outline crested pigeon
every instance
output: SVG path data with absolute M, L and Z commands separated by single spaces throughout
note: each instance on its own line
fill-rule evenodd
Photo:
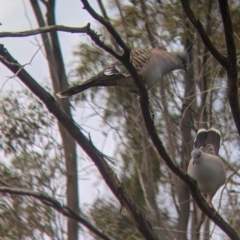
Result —
M 142 77 L 146 87 L 148 89 L 152 88 L 164 75 L 174 70 L 180 69 L 184 69 L 186 72 L 189 62 L 189 53 L 196 40 L 183 52 L 169 52 L 162 50 L 154 48 L 149 50 L 143 49 L 138 49 L 130 51 L 130 61 L 138 73 Z M 58 98 L 62 98 L 69 97 L 92 87 L 101 86 L 107 87 L 110 86 L 117 86 L 126 88 L 130 92 L 136 92 L 137 90 L 135 83 L 130 74 L 121 62 L 118 61 L 106 68 L 95 76 L 84 82 L 79 85 L 75 86 L 63 91 L 57 93 Z
M 191 153 L 192 158 L 189 163 L 188 167 L 187 172 L 191 177 L 197 181 L 197 184 L 201 193 L 207 197 L 207 200 L 211 207 L 216 211 L 211 202 L 213 197 L 217 191 L 221 186 L 225 184 L 226 180 L 226 172 L 225 167 L 223 162 L 218 155 L 220 146 L 220 141 L 221 135 L 219 131 L 214 128 L 207 129 L 209 130 L 204 129 L 200 129 L 198 132 L 194 143 L 195 147 Z

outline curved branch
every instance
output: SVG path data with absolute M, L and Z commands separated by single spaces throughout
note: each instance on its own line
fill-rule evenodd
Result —
M 132 216 L 139 230 L 146 239 L 151 240 L 155 240 L 157 239 L 153 231 L 150 223 L 141 212 L 135 205 L 133 201 L 127 193 L 115 174 L 104 159 L 103 155 L 92 143 L 80 130 L 77 125 L 67 113 L 63 111 L 59 105 L 54 98 L 37 83 L 28 73 L 8 52 L 3 45 L 0 45 L 0 61 L 11 71 L 18 76 L 19 79 L 41 100 L 45 105 L 48 109 L 65 128 L 78 144 L 92 160 L 98 169 L 102 176 L 104 180 L 113 193 L 119 201 L 127 210 Z
M 62 205 L 60 202 L 53 198 L 45 194 L 26 189 L 19 188 L 5 187 L 0 187 L 0 191 L 1 193 L 18 194 L 16 195 L 30 196 L 35 198 L 39 200 L 44 204 L 49 206 L 53 208 L 65 216 L 73 219 L 78 222 L 84 226 L 99 237 L 104 240 L 111 240 L 110 238 L 99 230 L 86 220 L 66 206 L 67 205 Z
M 228 56 L 228 64 L 225 69 L 226 69 L 227 74 L 228 78 L 228 96 L 229 102 L 235 123 L 238 130 L 239 136 L 240 134 L 240 113 L 238 97 L 238 78 L 237 65 L 236 48 L 234 40 L 234 33 L 233 28 L 228 2 L 227 0 L 219 0 L 219 6 L 222 18 L 222 20 L 224 28 L 225 38 Z
M 126 53 L 127 51 L 129 55 L 129 50 L 127 46 L 124 41 L 123 41 L 121 37 L 115 30 L 111 23 L 95 12 L 95 11 L 90 5 L 87 0 L 81 0 L 82 3 L 84 7 L 90 14 L 90 15 L 104 26 L 106 27 L 106 28 L 109 32 L 114 38 L 119 45 L 124 51 Z
M 234 36 L 233 27 L 232 23 L 231 16 L 229 9 L 228 1 L 226 0 L 219 0 L 219 5 L 223 23 L 225 35 L 226 45 L 228 56 L 229 65 L 233 64 L 236 68 L 236 48 L 234 40 Z
M 158 152 L 161 157 L 170 169 L 186 183 L 189 187 L 193 197 L 195 201 L 201 210 L 215 223 L 232 239 L 240 240 L 240 237 L 236 231 L 225 221 L 222 218 L 218 213 L 214 214 L 215 212 L 208 204 L 202 196 L 199 191 L 196 185 L 195 181 L 182 171 L 179 167 L 175 165 L 170 157 L 167 153 L 161 141 L 158 136 L 156 129 L 152 120 L 150 111 L 149 110 L 149 100 L 147 91 L 143 84 L 140 77 L 136 71 L 133 66 L 129 61 L 125 52 L 123 56 L 117 59 L 122 62 L 129 72 L 133 78 L 136 85 L 138 89 L 140 97 L 139 100 L 142 112 L 146 127 L 154 145 Z M 208 36 L 205 40 L 207 39 L 208 46 L 213 47 L 211 49 L 214 53 L 221 61 L 223 64 L 227 64 L 226 58 L 219 53 L 213 46 Z M 97 19 L 101 17 L 91 8 L 86 0 L 80 0 L 85 3 L 85 7 L 88 12 Z M 112 26 L 110 34 L 115 38 L 117 43 L 122 42 L 118 38 L 119 36 L 115 29 Z M 99 21 L 107 28 L 110 23 L 104 21 Z M 105 49 L 105 44 L 101 42 L 97 45 L 104 49 Z
M 187 0 L 180 0 L 183 8 L 187 16 L 197 30 L 200 35 L 203 42 L 207 48 L 218 62 L 224 67 L 226 67 L 228 64 L 227 58 L 224 56 L 215 48 L 207 34 L 204 28 L 199 19 L 196 18 L 194 14 L 189 5 L 189 1 Z

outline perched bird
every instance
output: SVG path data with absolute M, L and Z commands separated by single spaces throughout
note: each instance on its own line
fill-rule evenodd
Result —
M 222 160 L 218 156 L 220 145 L 220 140 L 221 136 L 219 131 L 215 128 L 211 128 L 207 131 L 206 129 L 200 129 L 198 132 L 194 143 L 195 147 L 191 153 L 192 158 L 189 163 L 188 167 L 187 172 L 192 178 L 196 180 L 200 191 L 206 198 L 212 208 L 216 211 L 211 202 L 213 197 L 217 191 L 226 181 L 226 172 L 224 164 Z
M 189 62 L 189 53 L 196 40 L 183 52 L 169 52 L 162 50 L 153 48 L 149 50 L 143 49 L 138 49 L 130 51 L 130 61 L 143 79 L 144 82 L 147 89 L 149 89 L 155 85 L 164 75 L 174 70 L 180 69 L 184 69 L 186 72 Z M 130 92 L 136 92 L 137 90 L 135 83 L 130 74 L 121 62 L 117 61 L 99 73 L 95 76 L 84 82 L 79 85 L 75 86 L 63 91 L 57 93 L 58 98 L 62 98 L 69 97 L 85 90 L 92 87 L 101 86 L 107 87 L 110 86 L 117 86 L 126 88 Z

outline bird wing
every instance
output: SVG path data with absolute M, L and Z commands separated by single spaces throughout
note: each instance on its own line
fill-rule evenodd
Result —
M 103 71 L 104 75 L 109 76 L 115 75 L 119 75 L 119 77 L 129 77 L 130 75 L 130 74 L 125 67 L 120 61 L 118 61 L 114 63 L 108 67 Z
M 199 148 L 206 153 L 214 155 L 218 155 L 219 152 L 221 135 L 219 131 L 218 130 L 214 128 L 211 128 L 207 130 L 205 129 L 199 129 L 196 138 L 194 142 L 194 146 L 195 148 Z
M 132 50 L 130 53 L 130 61 L 133 65 L 136 70 L 136 71 L 140 71 L 146 64 L 149 60 L 151 55 L 152 50 L 140 49 L 135 49 L 137 50 Z M 120 61 L 118 61 L 108 67 L 103 71 L 104 75 L 109 76 L 115 75 L 119 75 L 122 77 L 128 77 L 132 76 L 130 74 L 125 67 Z
M 202 128 L 198 130 L 197 135 L 194 141 L 194 148 L 198 148 L 205 147 L 205 140 L 206 140 L 208 135 L 208 131 L 206 129 Z
M 205 152 L 209 154 L 216 155 L 218 155 L 220 146 L 221 135 L 219 131 L 218 130 L 214 128 L 210 128 L 208 131 L 207 139 L 205 141 Z
M 216 150 L 214 146 L 215 145 L 209 144 L 208 143 L 204 149 L 205 152 L 212 155 L 217 155 L 216 152 Z

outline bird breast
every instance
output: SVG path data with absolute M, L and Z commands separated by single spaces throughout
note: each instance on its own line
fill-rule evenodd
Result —
M 222 161 L 219 157 L 213 155 L 207 154 L 204 155 L 197 163 L 193 164 L 193 160 L 192 158 L 190 162 L 187 171 L 190 176 L 196 180 L 199 188 L 201 192 L 208 195 L 212 197 L 221 186 L 225 183 L 226 179 L 225 169 L 224 165 Z
M 165 51 L 157 49 L 152 49 L 152 51 L 151 55 L 149 59 L 142 68 L 139 72 L 139 73 L 143 78 L 145 82 L 146 82 L 149 89 L 158 83 L 164 75 L 174 70 L 179 69 L 179 67 L 176 62 L 174 55 Z

